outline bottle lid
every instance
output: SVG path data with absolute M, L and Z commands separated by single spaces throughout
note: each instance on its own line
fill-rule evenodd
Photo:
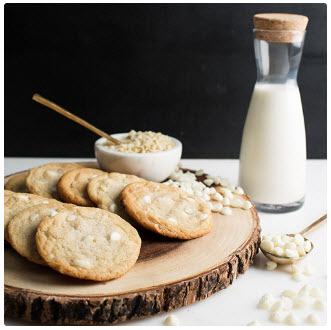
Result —
M 270 42 L 295 42 L 302 41 L 304 36 L 304 32 L 308 23 L 308 17 L 301 15 L 288 14 L 276 13 L 262 13 L 260 14 L 255 14 L 253 20 L 257 39 L 264 40 Z

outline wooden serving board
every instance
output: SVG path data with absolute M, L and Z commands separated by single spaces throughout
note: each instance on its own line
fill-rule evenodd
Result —
M 151 315 L 185 306 L 208 297 L 212 294 L 230 285 L 237 276 L 246 272 L 256 255 L 260 241 L 260 228 L 258 215 L 254 207 L 249 210 L 233 209 L 233 216 L 224 216 L 214 213 L 214 227 L 210 233 L 200 238 L 184 241 L 166 238 L 138 227 L 142 242 L 141 253 L 135 266 L 122 277 L 106 282 L 94 282 L 72 278 L 61 274 L 49 268 L 32 263 L 19 255 L 10 246 L 5 246 L 4 257 L 4 265 L 5 315 L 19 319 L 59 325 L 104 325 Z M 97 167 L 96 163 L 82 163 L 86 166 Z M 5 181 L 13 176 L 7 176 Z M 241 198 L 248 199 L 247 195 Z

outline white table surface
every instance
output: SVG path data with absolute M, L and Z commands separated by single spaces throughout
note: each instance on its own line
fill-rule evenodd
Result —
M 186 326 L 193 325 L 244 325 L 253 320 L 258 320 L 264 325 L 279 325 L 268 321 L 269 312 L 255 308 L 262 295 L 268 292 L 278 298 L 283 290 L 289 288 L 299 290 L 304 284 L 309 283 L 322 289 L 325 294 L 324 300 L 326 301 L 327 266 L 326 262 L 327 244 L 327 237 L 326 224 L 309 235 L 315 246 L 311 254 L 303 261 L 298 264 L 300 268 L 306 263 L 310 263 L 318 270 L 314 276 L 306 277 L 304 282 L 299 283 L 292 280 L 289 266 L 279 266 L 275 271 L 266 271 L 265 266 L 266 259 L 261 252 L 257 255 L 254 263 L 244 275 L 240 275 L 228 288 L 219 292 L 204 300 L 171 312 L 180 320 L 180 325 Z M 274 232 L 287 233 L 293 233 L 299 231 L 326 213 L 327 207 L 327 160 L 307 160 L 307 192 L 305 204 L 300 210 L 291 213 L 275 215 L 259 212 L 263 234 Z M 182 163 L 184 167 L 195 169 L 203 169 L 208 173 L 227 177 L 232 183 L 237 183 L 238 165 L 238 160 L 223 160 L 183 159 Z M 27 158 L 26 158 L 5 158 L 4 165 L 4 171 L 6 175 L 49 162 L 62 162 L 92 160 L 92 159 Z M 163 325 L 164 320 L 171 313 L 162 313 L 162 314 L 138 320 L 126 322 L 119 325 L 156 326 Z M 326 321 L 326 311 L 322 312 L 313 311 L 310 306 L 302 310 L 292 310 L 300 320 L 300 325 L 307 325 L 304 318 L 311 312 L 316 312 L 324 325 Z M 32 325 L 27 323 L 5 318 L 5 325 Z

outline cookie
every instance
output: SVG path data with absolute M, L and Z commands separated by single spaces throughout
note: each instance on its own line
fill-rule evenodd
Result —
M 75 204 L 81 206 L 89 206 L 91 207 L 96 205 L 90 200 L 87 191 L 87 185 L 91 179 L 101 175 L 106 175 L 107 173 L 100 170 L 89 168 L 80 168 L 68 172 L 62 176 L 57 185 L 57 191 L 60 199 L 66 202 Z
M 125 218 L 124 209 L 120 199 L 120 195 L 125 186 L 131 183 L 136 182 L 145 181 L 145 180 L 136 176 L 124 174 L 114 172 L 106 175 L 97 177 L 93 179 L 88 183 L 87 190 L 88 194 L 90 198 L 99 208 L 104 209 L 117 214 L 121 216 Z
M 32 194 L 24 193 L 14 193 L 8 197 L 4 204 L 4 237 L 9 243 L 8 228 L 8 223 L 12 220 L 14 216 L 24 209 L 38 204 L 47 204 L 53 201 L 44 197 Z
M 52 217 L 62 210 L 67 208 L 64 204 L 57 202 L 49 202 L 51 203 L 37 205 L 24 209 L 11 219 L 8 225 L 8 234 L 9 240 L 12 246 L 20 255 L 37 264 L 46 265 L 45 261 L 40 256 L 37 249 L 35 241 L 35 236 L 39 224 L 42 219 L 46 217 Z
M 130 184 L 124 188 L 121 195 L 122 201 L 128 214 L 141 225 L 147 229 L 168 237 L 183 239 L 190 239 L 199 237 L 205 235 L 212 229 L 213 221 L 211 211 L 204 200 L 198 197 L 187 193 L 176 187 L 172 187 L 159 183 L 144 181 L 146 182 L 138 182 Z
M 57 186 L 58 182 L 63 175 L 68 172 L 74 169 L 83 167 L 81 165 L 74 163 L 50 163 L 32 169 L 30 170 L 26 179 L 26 185 L 28 189 L 31 193 L 35 194 L 49 198 L 53 198 L 59 200 L 59 197 L 57 191 Z
M 25 184 L 28 173 L 27 172 L 23 172 L 16 175 L 9 179 L 5 185 L 5 189 L 9 190 L 14 192 L 27 193 L 29 192 Z
M 141 240 L 136 230 L 125 221 L 118 216 L 110 212 L 96 208 L 79 207 L 63 211 L 51 218 L 45 218 L 40 222 L 35 239 L 39 253 L 46 263 L 52 268 L 63 274 L 82 279 L 98 281 L 105 281 L 116 278 L 122 275 L 132 268 L 138 257 L 141 245 Z

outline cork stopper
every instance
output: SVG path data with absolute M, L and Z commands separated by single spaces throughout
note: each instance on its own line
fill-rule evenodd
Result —
M 255 34 L 256 38 L 260 40 L 264 40 L 270 42 L 282 42 L 284 43 L 299 42 L 303 40 L 306 27 L 308 23 L 308 17 L 301 15 L 288 14 L 274 13 L 263 13 L 261 14 L 256 14 L 253 19 L 255 30 Z

